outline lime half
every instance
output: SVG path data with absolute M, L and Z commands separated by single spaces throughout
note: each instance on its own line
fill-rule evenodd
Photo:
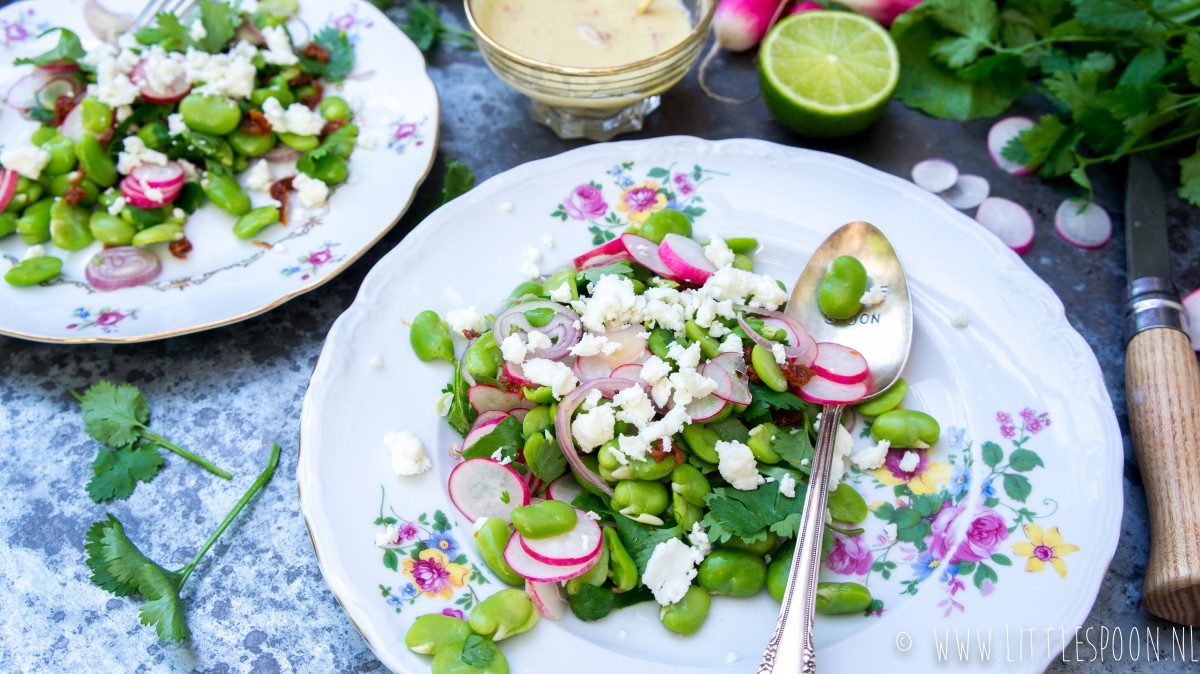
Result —
M 853 13 L 838 11 L 810 11 L 791 16 L 779 22 L 764 40 L 759 57 L 760 86 L 767 106 L 782 124 L 802 135 L 821 137 L 843 136 L 861 131 L 881 114 L 896 88 L 899 76 L 899 54 L 888 32 L 872 19 Z

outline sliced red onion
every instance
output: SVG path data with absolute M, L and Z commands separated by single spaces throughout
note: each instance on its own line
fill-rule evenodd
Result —
M 161 263 L 157 257 L 149 251 L 131 246 L 118 246 L 104 249 L 97 253 L 87 265 L 85 269 L 85 276 L 93 288 L 105 291 L 140 285 L 157 277 L 161 271 Z
M 550 348 L 536 352 L 537 358 L 559 361 L 570 355 L 570 350 L 578 343 L 582 333 L 579 316 L 566 306 L 551 301 L 537 300 L 516 305 L 499 314 L 493 323 L 493 337 L 498 345 L 502 345 L 504 340 L 515 331 L 519 330 L 526 333 L 539 332 L 552 340 L 553 344 Z M 526 311 L 551 308 L 555 314 L 548 324 L 540 328 L 535 328 L 524 315 Z
M 788 334 L 789 343 L 784 345 L 785 355 L 787 359 L 795 361 L 810 368 L 817 353 L 817 346 L 815 341 L 798 321 L 791 317 L 779 312 L 745 306 L 738 306 L 734 309 L 764 317 L 777 321 L 783 325 L 773 324 L 784 328 Z M 767 339 L 755 331 L 745 320 L 743 315 L 739 313 L 738 320 L 739 324 L 751 340 L 767 349 L 771 349 L 778 343 Z
M 592 390 L 598 390 L 607 398 L 611 398 L 620 391 L 630 387 L 632 383 L 627 380 L 611 378 L 601 378 L 582 384 L 564 398 L 559 404 L 555 419 L 555 430 L 559 446 L 568 463 L 578 475 L 608 495 L 613 495 L 612 488 L 599 476 L 584 465 L 575 447 L 571 430 L 571 416 Z
M 641 385 L 642 383 L 641 375 L 642 365 L 638 363 L 629 363 L 616 368 L 611 373 L 611 377 L 617 379 L 623 379 Z
M 239 27 L 234 36 L 234 42 L 245 41 L 256 46 L 264 46 L 266 43 L 266 39 L 248 16 Z
M 302 154 L 302 152 L 282 144 L 279 144 L 261 156 L 269 162 L 276 162 L 283 163 L 297 160 Z
M 1055 231 L 1069 243 L 1083 249 L 1097 249 L 1106 245 L 1111 238 L 1112 230 L 1111 219 L 1105 210 L 1096 203 L 1077 198 L 1073 198 L 1062 201 L 1055 214 Z
M 17 172 L 9 169 L 0 168 L 0 213 L 4 210 L 10 202 L 15 193 L 16 187 L 20 176 Z
M 935 158 L 922 161 L 913 166 L 911 173 L 913 182 L 921 188 L 934 193 L 939 193 L 948 189 L 953 186 L 958 177 L 958 170 L 955 165 L 947 160 L 939 158 Z
M 132 30 L 134 17 L 129 14 L 112 12 L 103 6 L 96 0 L 86 0 L 83 7 L 83 14 L 86 23 L 93 33 L 103 41 L 112 42 L 121 34 Z
M 701 374 L 718 382 L 718 389 L 713 393 L 726 401 L 734 404 L 747 405 L 753 401 L 749 387 L 746 364 L 742 353 L 723 353 L 707 361 Z

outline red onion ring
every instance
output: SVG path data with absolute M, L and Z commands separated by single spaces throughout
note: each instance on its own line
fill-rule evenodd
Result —
M 551 301 L 538 300 L 519 304 L 504 311 L 493 321 L 493 337 L 499 346 L 516 329 L 529 333 L 538 331 L 555 342 L 550 348 L 537 353 L 537 357 L 557 361 L 570 355 L 570 351 L 579 341 L 582 335 L 582 328 L 577 326 L 579 319 L 578 315 L 565 306 Z M 538 309 L 550 309 L 554 311 L 554 316 L 546 326 L 535 328 L 524 315 L 525 312 Z
M 742 312 L 737 319 L 739 324 L 751 340 L 769 350 L 777 343 L 767 339 L 754 330 L 744 319 L 745 314 L 754 314 L 768 317 L 782 322 L 788 331 L 790 339 L 795 339 L 797 344 L 784 344 L 785 357 L 790 360 L 798 360 L 807 367 L 811 365 L 816 356 L 817 347 L 816 343 L 803 326 L 793 318 L 780 312 L 744 306 L 733 307 Z
M 577 388 L 565 397 L 559 404 L 555 419 L 555 430 L 559 446 L 568 463 L 576 474 L 610 496 L 614 493 L 604 479 L 586 467 L 581 460 L 574 444 L 571 432 L 571 416 L 592 390 L 599 390 L 607 398 L 612 398 L 617 392 L 635 385 L 627 380 L 609 377 L 593 380 Z
M 111 290 L 143 284 L 157 277 L 161 271 L 161 262 L 153 253 L 133 246 L 119 246 L 104 249 L 97 253 L 87 265 L 85 269 L 85 275 L 89 283 L 98 290 Z

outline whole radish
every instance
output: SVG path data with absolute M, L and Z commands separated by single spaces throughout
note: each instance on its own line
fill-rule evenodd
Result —
M 825 8 L 820 4 L 811 0 L 803 0 L 805 1 L 795 3 L 789 12 L 789 14 L 796 14 L 807 11 L 820 10 Z
M 783 8 L 789 0 L 720 0 L 713 19 L 718 47 L 735 52 L 746 51 L 758 45 L 782 12 Z
M 838 0 L 838 4 L 854 12 L 873 18 L 885 27 L 889 27 L 897 16 L 920 4 L 920 0 Z

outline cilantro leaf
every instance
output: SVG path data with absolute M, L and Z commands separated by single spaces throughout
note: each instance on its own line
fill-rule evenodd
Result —
M 522 431 L 522 423 L 514 416 L 508 416 L 494 426 L 492 430 L 478 440 L 462 453 L 463 459 L 486 457 L 491 457 L 497 450 L 514 447 L 519 448 L 523 446 Z
M 147 401 L 137 388 L 128 384 L 123 384 L 119 387 L 106 380 L 102 380 L 91 386 L 80 399 L 86 431 L 89 436 L 101 443 L 115 447 L 130 446 L 139 436 L 149 419 L 149 410 Z
M 1073 126 L 1069 126 L 1053 115 L 1043 115 L 1035 125 L 1024 131 L 1006 146 L 1003 152 L 1005 157 L 1020 162 L 1029 167 L 1041 166 L 1040 174 L 1044 176 L 1057 176 L 1066 175 L 1076 164 L 1075 148 L 1082 136 L 1082 132 Z
M 530 472 L 544 482 L 548 483 L 566 473 L 567 469 L 566 459 L 558 446 L 555 438 L 551 434 L 545 441 L 548 445 L 534 455 L 533 462 L 528 465 Z M 526 456 L 527 462 L 530 457 Z
M 790 391 L 782 392 L 777 392 L 764 385 L 751 382 L 749 386 L 752 394 L 752 402 L 741 416 L 745 423 L 754 426 L 771 421 L 771 409 L 777 409 L 785 411 L 805 409 L 808 404 Z
M 447 163 L 447 167 L 442 192 L 441 203 L 444 204 L 470 191 L 475 185 L 475 176 L 467 165 L 455 159 L 450 159 Z
M 207 34 L 199 41 L 201 47 L 210 53 L 220 53 L 234 36 L 241 21 L 236 8 L 229 4 L 212 0 L 200 0 L 200 20 Z
M 1181 175 L 1181 184 L 1177 192 L 1181 198 L 1196 206 L 1200 207 L 1200 149 L 1195 154 L 1180 161 Z
M 608 264 L 583 270 L 577 273 L 576 277 L 579 283 L 596 283 L 602 276 L 609 275 L 617 275 L 631 277 L 633 274 L 633 269 L 627 261 L 623 260 L 619 260 Z
M 461 659 L 464 664 L 482 670 L 490 666 L 495 658 L 496 647 L 490 643 L 488 639 L 477 634 L 470 634 L 464 642 L 461 654 Z
M 473 36 L 470 32 L 448 24 L 441 19 L 436 3 L 426 3 L 419 0 L 412 0 L 408 5 L 405 23 L 398 24 L 422 53 L 427 53 L 443 39 L 469 49 L 476 49 Z
M 332 82 L 340 82 L 353 71 L 354 63 L 354 51 L 344 31 L 328 26 L 315 33 L 311 42 L 323 48 L 328 52 L 328 60 L 322 61 L 302 55 L 299 56 L 301 69 L 307 73 Z
M 793 433 L 783 429 L 772 438 L 771 449 L 781 456 L 787 463 L 806 474 L 811 474 L 811 464 L 815 451 L 812 441 L 806 428 L 802 428 Z
M 704 498 L 709 511 L 701 521 L 713 542 L 724 543 L 734 536 L 753 542 L 764 540 L 769 530 L 784 538 L 794 537 L 799 527 L 804 499 L 785 497 L 779 493 L 779 480 L 761 485 L 756 490 L 742 491 L 727 487 L 719 487 Z
M 581 583 L 577 589 L 576 593 L 569 596 L 570 607 L 574 615 L 581 620 L 586 621 L 598 620 L 607 616 L 614 610 L 653 600 L 653 594 L 647 589 L 642 587 L 626 592 L 615 592 L 607 587 L 599 587 Z
M 155 24 L 137 30 L 134 34 L 136 40 L 145 45 L 158 45 L 169 51 L 184 51 L 195 44 L 191 37 L 187 28 L 182 25 L 178 16 L 172 13 L 164 12 L 157 15 Z
M 1185 63 L 1189 81 L 1193 86 L 1200 87 L 1200 33 L 1194 32 L 1186 37 L 1182 54 Z
M 447 420 L 453 429 L 465 438 L 471 424 L 477 416 L 468 399 L 468 385 L 462 373 L 460 362 L 456 360 L 451 381 L 441 392 L 451 394 L 452 398 L 451 406 L 447 416 Z
M 1137 0 L 1070 0 L 1076 11 L 1076 18 L 1082 27 L 1099 32 L 1122 31 L 1137 31 L 1152 27 L 1153 21 L 1151 15 L 1143 8 L 1144 3 Z
M 51 28 L 38 35 L 41 37 L 55 31 L 59 31 L 59 40 L 53 48 L 35 57 L 29 58 L 19 58 L 14 60 L 15 65 L 29 64 L 43 66 L 63 62 L 76 63 L 86 54 L 79 39 L 75 33 L 65 28 Z
M 157 447 L 150 444 L 138 442 L 127 446 L 115 448 L 101 448 L 92 464 L 93 476 L 86 487 L 89 495 L 96 503 L 116 499 L 125 499 L 133 493 L 138 481 L 149 483 L 157 474 L 163 463 L 163 459 Z
M 678 526 L 670 527 L 652 527 L 633 520 L 618 513 L 613 514 L 619 538 L 626 549 L 633 558 L 641 576 L 645 574 L 646 566 L 656 546 L 660 543 L 673 538 L 678 538 L 682 532 Z
M 109 557 L 112 544 L 110 537 L 110 531 L 113 526 L 120 528 L 120 523 L 109 514 L 108 521 L 99 521 L 92 524 L 85 537 L 86 564 L 92 572 L 91 581 L 108 592 L 118 597 L 128 596 L 137 592 L 136 583 L 130 578 L 119 578 L 110 570 L 106 561 Z
M 139 622 L 145 626 L 154 626 L 159 640 L 180 642 L 190 639 L 190 632 L 186 624 L 183 604 L 179 595 L 180 585 L 180 574 L 166 571 L 154 563 L 141 572 L 139 584 L 139 592 L 146 600 L 139 609 Z

